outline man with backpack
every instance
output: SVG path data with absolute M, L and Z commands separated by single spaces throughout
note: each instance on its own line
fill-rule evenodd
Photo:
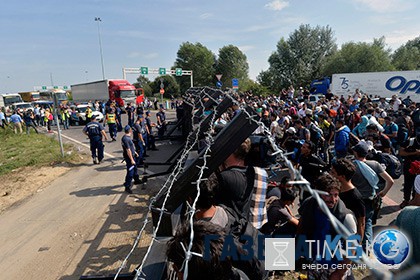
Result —
M 400 208 L 406 207 L 414 194 L 414 185 L 415 175 L 411 174 L 409 171 L 412 162 L 420 160 L 420 126 L 417 126 L 415 130 L 416 136 L 408 139 L 408 140 L 401 144 L 401 148 L 399 150 L 399 154 L 404 160 L 403 170 L 404 178 L 404 201 L 400 204 Z
M 407 139 L 398 139 L 398 136 L 399 128 L 397 124 L 393 122 L 390 116 L 386 116 L 384 119 L 385 122 L 383 126 L 384 130 L 383 134 L 387 136 L 390 140 L 392 144 L 392 146 L 395 150 L 398 149 L 398 140 L 404 140 L 400 142 L 400 143 L 404 142 Z
M 373 223 L 374 207 L 374 202 L 377 197 L 384 197 L 390 189 L 394 183 L 393 179 L 386 171 L 381 164 L 373 160 L 365 160 L 369 152 L 369 148 L 366 142 L 360 142 L 352 148 L 355 158 L 354 163 L 356 167 L 356 171 L 351 181 L 353 185 L 357 188 L 362 196 L 365 206 L 366 211 L 365 226 L 365 230 L 363 240 L 363 244 L 367 243 L 372 245 L 373 231 L 372 227 Z M 378 188 L 379 176 L 385 180 L 385 185 L 384 189 L 377 193 Z
M 379 131 L 377 126 L 375 124 L 371 124 L 366 127 L 366 140 L 368 140 L 372 142 L 375 149 L 386 153 L 392 153 L 391 144 L 389 137 Z

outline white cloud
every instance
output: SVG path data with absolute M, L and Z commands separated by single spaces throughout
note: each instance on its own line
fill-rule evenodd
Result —
M 360 4 L 362 7 L 366 7 L 371 10 L 375 12 L 382 13 L 388 13 L 388 12 L 392 13 L 404 11 L 410 8 L 411 8 L 412 5 L 402 0 L 353 0 L 357 3 L 355 4 Z
M 199 16 L 201 20 L 202 18 L 203 20 L 206 19 L 213 17 L 213 14 L 211 13 L 204 13 L 205 14 L 202 14 Z
M 396 30 L 392 31 L 388 34 L 385 34 L 386 42 L 391 48 L 395 50 L 396 49 L 407 42 L 407 41 L 415 39 L 418 35 L 418 31 L 413 29 L 414 30 Z
M 135 30 L 120 30 L 122 31 L 118 31 L 118 35 L 131 38 L 147 38 L 148 35 L 144 32 Z
M 238 47 L 242 52 L 246 52 L 250 50 L 255 49 L 256 47 L 252 45 L 244 45 L 242 46 L 238 46 Z
M 143 55 L 143 58 L 148 59 L 153 59 L 158 57 L 159 55 L 159 54 L 154 52 L 152 53 L 151 53 Z
M 136 58 L 140 56 L 140 53 L 138 52 L 132 52 L 128 54 L 127 57 L 130 58 Z
M 154 59 L 158 57 L 159 55 L 159 54 L 154 52 L 146 54 L 141 53 L 139 52 L 135 52 L 135 51 L 130 53 L 126 56 L 129 58 L 137 58 L 141 57 L 143 59 Z
M 269 24 L 271 25 L 253 25 L 249 27 L 244 30 L 246 32 L 255 32 L 263 30 L 269 29 L 273 27 L 273 24 Z
M 272 0 L 271 2 L 267 3 L 264 7 L 268 9 L 276 11 L 280 11 L 289 6 L 289 2 L 281 0 Z

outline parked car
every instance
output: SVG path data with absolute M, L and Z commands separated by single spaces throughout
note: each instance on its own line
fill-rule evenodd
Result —
M 31 103 L 23 102 L 19 102 L 21 103 L 15 103 L 11 105 L 12 110 L 27 110 L 29 109 L 33 111 L 34 109 L 34 108 Z
M 315 104 L 320 100 L 325 98 L 325 95 L 321 94 L 314 94 L 312 95 L 313 94 L 309 95 L 309 102 L 313 104 Z
M 34 108 L 36 104 L 37 105 L 38 105 L 43 108 L 52 108 L 53 106 L 53 102 L 51 101 L 41 100 L 37 100 L 39 101 L 35 101 L 31 103 Z
M 85 124 L 89 122 L 90 121 L 86 119 L 86 112 L 88 105 L 89 104 L 80 104 L 75 107 L 76 115 L 71 115 L 70 121 L 72 126 L 73 125 Z M 95 115 L 98 117 L 96 118 L 98 122 L 103 122 L 104 118 L 103 114 L 101 112 L 97 111 L 93 111 L 93 115 Z

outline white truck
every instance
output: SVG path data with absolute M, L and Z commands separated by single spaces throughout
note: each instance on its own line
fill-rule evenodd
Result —
M 8 94 L 4 94 L 0 95 L 0 108 L 6 107 L 4 108 L 10 108 L 11 105 L 15 103 L 19 103 L 23 102 L 22 98 L 21 97 L 18 93 L 12 93 Z
M 416 70 L 414 71 L 401 71 L 379 72 L 349 73 L 333 74 L 330 89 L 332 93 L 339 96 L 343 95 L 346 97 L 353 94 L 357 88 L 358 89 L 365 94 L 373 97 L 378 96 L 387 98 L 396 95 L 403 99 L 409 96 L 415 102 L 420 102 L 420 70 Z

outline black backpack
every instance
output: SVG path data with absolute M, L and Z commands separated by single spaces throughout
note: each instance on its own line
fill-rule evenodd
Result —
M 397 142 L 401 144 L 402 143 L 403 143 L 407 140 L 409 135 L 409 131 L 407 127 L 403 124 L 399 124 L 398 127 L 397 138 Z
M 403 172 L 403 168 L 401 163 L 397 157 L 391 154 L 378 152 L 377 153 L 373 155 L 372 159 L 377 161 L 382 164 L 386 165 L 386 172 L 394 179 L 399 179 Z
M 323 137 L 323 132 L 318 126 L 313 123 L 311 123 L 311 124 L 308 128 L 310 132 L 310 138 L 311 142 L 316 143 Z

